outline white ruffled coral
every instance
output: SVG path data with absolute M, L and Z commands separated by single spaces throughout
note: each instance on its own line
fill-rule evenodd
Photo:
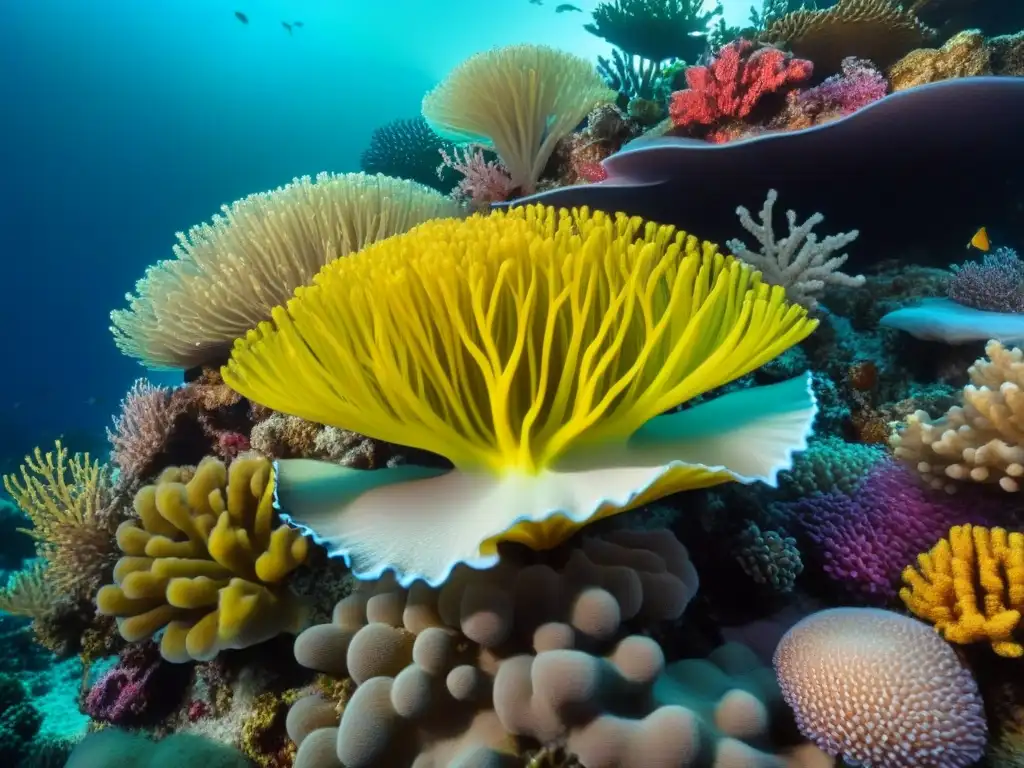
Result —
M 1006 349 L 999 341 L 989 341 L 985 348 L 988 359 L 979 359 L 968 370 L 970 382 L 963 390 L 963 405 L 952 407 L 945 416 L 934 421 L 923 411 L 916 411 L 890 440 L 896 456 L 914 465 L 931 486 L 953 492 L 956 487 L 955 481 L 998 484 L 1006 492 L 1020 491 L 1024 476 L 1024 354 L 1019 348 Z
M 847 254 L 833 255 L 858 237 L 859 230 L 827 236 L 821 242 L 811 230 L 825 219 L 821 213 L 815 213 L 802 224 L 797 224 L 795 211 L 787 211 L 789 235 L 777 240 L 773 231 L 772 219 L 777 193 L 773 188 L 768 193 L 760 215 L 760 224 L 754 222 L 749 211 L 741 205 L 736 211 L 742 226 L 760 243 L 760 251 L 752 251 L 739 239 L 731 239 L 726 244 L 735 256 L 761 272 L 766 283 L 783 286 L 790 300 L 811 309 L 816 307 L 818 298 L 827 284 L 851 287 L 862 286 L 865 280 L 864 275 L 850 276 L 838 270 L 849 259 Z

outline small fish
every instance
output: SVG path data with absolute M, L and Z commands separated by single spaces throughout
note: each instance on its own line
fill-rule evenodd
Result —
M 538 5 L 538 6 L 543 4 L 541 0 L 529 0 L 530 4 Z
M 292 26 L 296 28 L 300 28 L 304 26 L 304 23 L 301 21 L 293 21 Z
M 558 13 L 562 13 L 572 11 L 578 12 L 582 12 L 582 9 L 571 4 L 561 4 L 556 7 L 555 12 Z
M 249 22 L 248 18 L 246 14 L 240 11 L 234 11 L 234 15 L 240 22 L 244 24 L 248 24 Z
M 282 25 L 285 29 L 290 35 L 293 34 L 293 25 L 289 23 L 285 22 L 282 22 L 281 21 Z
M 969 242 L 967 248 L 975 248 L 983 252 L 989 251 L 991 246 L 986 227 L 983 226 L 976 232 Z

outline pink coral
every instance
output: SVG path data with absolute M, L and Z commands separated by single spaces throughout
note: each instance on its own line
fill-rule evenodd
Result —
M 487 161 L 480 147 L 470 147 L 461 150 L 454 148 L 450 156 L 444 149 L 440 150 L 442 162 L 438 169 L 439 174 L 445 167 L 450 168 L 462 176 L 454 193 L 456 197 L 479 208 L 487 208 L 491 203 L 507 201 L 512 195 L 514 186 L 507 170 L 498 160 Z
M 86 695 L 83 705 L 84 712 L 94 719 L 117 725 L 124 725 L 134 722 L 147 711 L 151 703 L 151 695 L 154 689 L 154 678 L 161 662 L 158 654 L 151 653 L 145 647 L 128 649 L 115 666 L 110 669 L 97 680 Z
M 113 419 L 114 430 L 107 429 L 107 436 L 112 446 L 112 462 L 122 473 L 122 485 L 129 485 L 152 472 L 158 457 L 165 451 L 176 420 L 182 412 L 168 388 L 156 386 L 144 379 L 138 379 L 121 402 L 121 414 Z
M 708 65 L 688 67 L 685 74 L 688 88 L 672 94 L 669 112 L 673 123 L 676 127 L 710 126 L 729 120 L 742 120 L 748 116 L 763 96 L 803 82 L 813 73 L 812 62 L 796 58 L 774 47 L 755 48 L 752 42 L 741 39 L 722 47 Z
M 889 87 L 885 76 L 868 61 L 848 56 L 842 63 L 842 72 L 827 79 L 819 85 L 809 89 L 788 94 L 786 110 L 772 122 L 772 127 L 781 127 L 791 130 L 803 128 L 829 121 L 852 113 L 885 96 Z

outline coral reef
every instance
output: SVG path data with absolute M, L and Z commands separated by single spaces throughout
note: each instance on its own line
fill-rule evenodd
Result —
M 454 145 L 435 134 L 421 115 L 414 118 L 394 120 L 375 129 L 371 135 L 369 144 L 360 157 L 360 169 L 366 174 L 377 174 L 409 180 L 436 189 L 443 194 L 448 194 L 457 186 L 458 178 L 454 171 L 439 168 L 442 152 L 452 153 Z
M 920 49 L 912 51 L 890 67 L 888 73 L 893 92 L 950 78 L 984 75 L 992 73 L 990 53 L 983 35 L 979 30 L 965 30 L 952 37 L 938 49 Z
M 680 59 L 692 63 L 701 55 L 706 44 L 706 31 L 714 20 L 721 15 L 721 9 L 706 10 L 702 0 L 603 0 L 592 10 L 592 21 L 583 27 L 589 32 L 601 38 L 630 55 L 638 56 L 653 62 L 661 62 L 671 59 Z
M 1014 249 L 1000 246 L 992 252 L 983 254 L 981 263 L 973 261 L 951 267 L 952 276 L 949 281 L 947 294 L 950 299 L 962 305 L 985 311 L 1009 313 L 1024 313 L 1024 263 Z
M 21 682 L 12 675 L 0 674 L 0 764 L 7 766 L 18 766 L 26 755 L 29 745 L 39 729 L 42 719 L 32 704 L 31 699 Z

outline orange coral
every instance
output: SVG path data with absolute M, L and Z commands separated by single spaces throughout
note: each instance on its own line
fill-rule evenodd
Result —
M 893 0 L 840 0 L 833 6 L 825 10 L 800 10 L 789 13 L 770 22 L 761 36 L 764 41 L 784 45 L 790 49 L 794 55 L 814 62 L 816 72 L 822 74 L 839 71 L 843 58 L 853 56 L 868 59 L 880 67 L 886 68 L 910 51 L 921 46 L 933 33 L 912 12 L 920 3 L 904 8 Z
M 937 49 L 918 49 L 910 52 L 891 67 L 888 73 L 893 91 L 903 90 L 920 85 L 947 79 L 991 74 L 991 56 L 984 37 L 979 30 L 964 30 Z

